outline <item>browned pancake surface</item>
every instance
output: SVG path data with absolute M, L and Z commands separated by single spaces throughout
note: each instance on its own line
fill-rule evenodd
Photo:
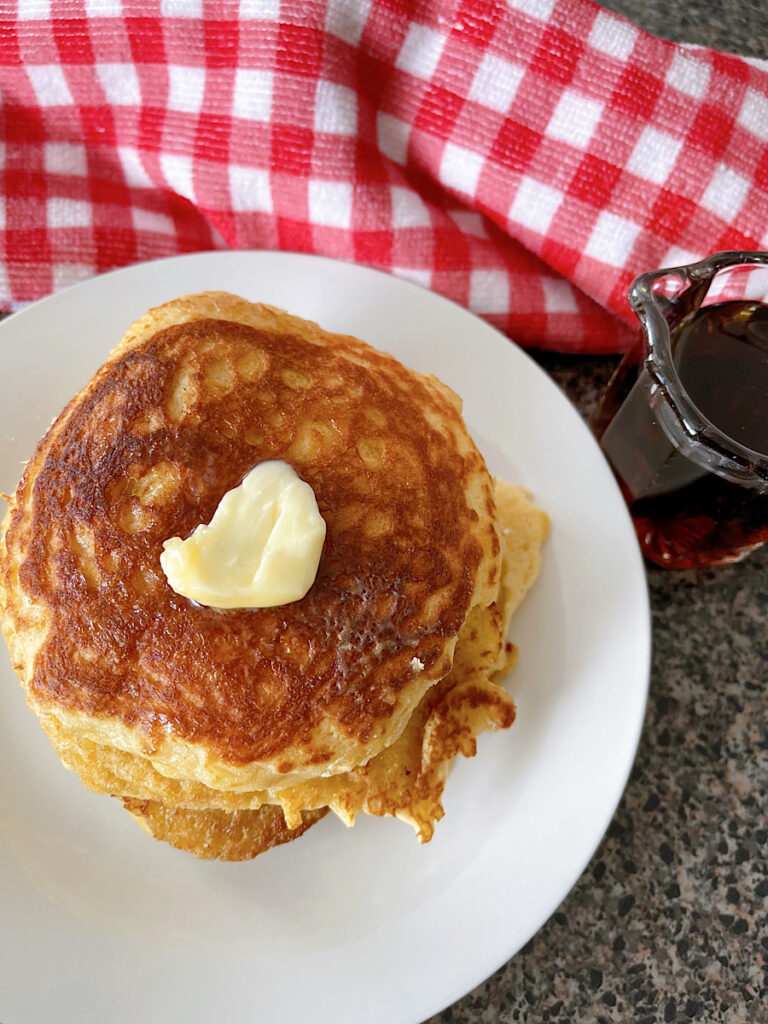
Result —
M 308 808 L 330 807 L 348 824 L 357 814 L 396 815 L 414 826 L 423 842 L 431 837 L 435 822 L 443 816 L 441 797 L 450 762 L 459 754 L 474 756 L 477 735 L 488 729 L 507 729 L 514 721 L 515 707 L 512 699 L 497 682 L 517 659 L 514 645 L 504 642 L 509 621 L 539 572 L 541 547 L 549 531 L 548 517 L 531 503 L 523 489 L 496 480 L 496 495 L 500 533 L 503 539 L 502 584 L 498 599 L 488 607 L 474 606 L 460 633 L 450 674 L 426 692 L 398 739 L 366 763 L 342 774 L 309 781 L 273 794 L 266 792 L 219 792 L 198 783 L 165 777 L 152 768 L 151 761 L 95 742 L 63 727 L 52 715 L 41 715 L 41 723 L 65 765 L 76 772 L 87 787 L 101 793 L 117 794 L 164 807 L 200 812 L 210 808 L 230 812 L 280 804 L 289 826 L 299 827 Z M 211 827 L 229 829 L 229 818 L 201 818 L 208 836 Z M 177 818 L 179 823 L 198 819 Z
M 331 719 L 339 731 L 364 743 L 391 714 L 404 687 L 413 681 L 415 657 L 428 673 L 445 659 L 446 643 L 458 633 L 472 601 L 484 547 L 477 539 L 478 515 L 465 498 L 465 481 L 485 470 L 474 446 L 458 450 L 450 429 L 463 432 L 460 413 L 444 391 L 359 342 L 320 344 L 292 331 L 250 325 L 206 317 L 164 328 L 114 356 L 55 424 L 32 459 L 33 479 L 22 479 L 5 536 L 7 551 L 18 560 L 18 583 L 34 603 L 45 608 L 50 623 L 28 686 L 39 706 L 114 718 L 159 742 L 165 734 L 205 745 L 233 765 L 273 757 L 285 749 L 307 746 L 320 719 Z M 328 529 L 318 574 L 310 593 L 299 602 L 271 609 L 223 611 L 197 606 L 170 589 L 159 563 L 163 543 L 170 536 L 187 537 L 200 522 L 209 522 L 223 494 L 257 464 L 270 458 L 287 460 L 312 487 Z M 318 748 L 310 755 L 321 765 L 333 753 Z M 489 525 L 488 550 L 499 546 Z
M 328 812 L 326 808 L 304 812 L 299 826 L 289 830 L 280 807 L 267 805 L 257 810 L 230 812 L 218 810 L 193 810 L 165 806 L 157 801 L 123 798 L 122 804 L 152 836 L 200 858 L 233 861 L 249 860 L 272 848 L 292 841 L 302 835 Z

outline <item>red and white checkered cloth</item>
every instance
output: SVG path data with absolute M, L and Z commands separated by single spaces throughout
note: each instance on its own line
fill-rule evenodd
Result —
M 658 40 L 586 0 L 29 0 L 19 0 L 12 15 L 0 14 L 0 98 L 5 131 L 0 168 L 0 304 L 8 309 L 99 272 L 140 260 L 195 250 L 227 247 L 296 249 L 364 263 L 410 278 L 465 304 L 523 344 L 588 352 L 617 351 L 630 338 L 632 318 L 625 299 L 628 283 L 641 270 L 693 260 L 718 249 L 768 247 L 768 64 Z

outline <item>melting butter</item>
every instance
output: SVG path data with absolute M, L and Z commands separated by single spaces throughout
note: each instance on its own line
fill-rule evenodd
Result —
M 219 608 L 263 608 L 294 602 L 305 596 L 315 580 L 325 537 L 326 525 L 320 514 L 312 488 L 284 461 L 268 461 L 257 466 L 247 474 L 242 483 L 223 496 L 209 524 L 200 524 L 185 541 L 176 536 L 165 541 L 160 561 L 168 582 L 176 592 L 201 604 Z

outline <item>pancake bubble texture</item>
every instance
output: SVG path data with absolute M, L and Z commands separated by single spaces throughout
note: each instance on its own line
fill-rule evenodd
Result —
M 280 310 L 218 291 L 178 299 L 151 311 L 132 326 L 96 374 L 56 419 L 30 459 L 0 528 L 0 621 L 27 700 L 63 761 L 91 790 L 114 796 L 154 836 L 201 857 L 240 861 L 300 836 L 330 811 L 350 826 L 358 813 L 398 816 L 428 841 L 442 812 L 441 795 L 452 758 L 475 753 L 478 732 L 508 728 L 516 716 L 512 698 L 499 683 L 515 659 L 507 637 L 511 616 L 536 577 L 549 521 L 521 488 L 492 479 L 462 420 L 459 398 L 435 377 L 418 373 L 356 339 L 333 334 Z M 328 529 L 315 582 L 302 600 L 262 610 L 200 607 L 171 589 L 159 563 L 164 541 L 210 521 L 220 501 L 256 464 L 284 460 L 311 486 Z

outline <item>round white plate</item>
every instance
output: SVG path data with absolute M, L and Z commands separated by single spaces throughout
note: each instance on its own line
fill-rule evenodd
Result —
M 543 372 L 510 341 L 461 308 L 415 285 L 359 266 L 303 255 L 268 252 L 212 252 L 141 264 L 93 279 L 34 305 L 0 324 L 0 490 L 13 491 L 23 463 L 54 416 L 94 372 L 131 322 L 153 306 L 185 293 L 220 288 L 286 308 L 333 331 L 356 335 L 422 371 L 435 372 L 463 398 L 467 424 L 494 474 L 528 487 L 553 521 L 540 579 L 512 624 L 521 657 L 509 681 L 519 714 L 510 732 L 481 737 L 477 758 L 456 764 L 447 782 L 444 817 L 431 844 L 420 846 L 407 824 L 362 816 L 351 831 L 330 815 L 300 840 L 242 864 L 204 863 L 149 838 L 113 800 L 89 793 L 61 766 L 23 698 L 5 652 L 0 653 L 0 1020 L 9 1024 L 148 1024 L 269 1021 L 278 1024 L 415 1024 L 456 1000 L 512 956 L 553 912 L 581 873 L 609 823 L 628 776 L 643 720 L 649 668 L 649 613 L 644 571 L 628 515 L 607 465 L 581 418 Z

